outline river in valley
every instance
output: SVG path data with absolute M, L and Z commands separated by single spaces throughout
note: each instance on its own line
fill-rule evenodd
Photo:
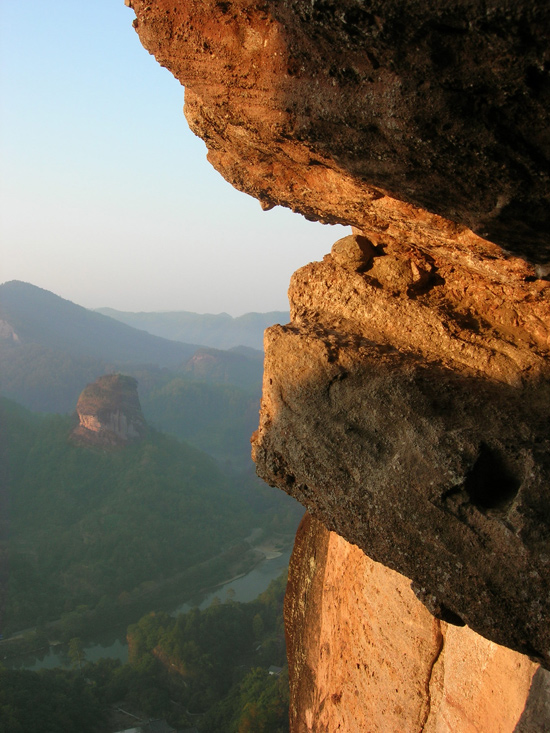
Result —
M 209 592 L 187 600 L 172 611 L 172 615 L 188 612 L 192 607 L 207 608 L 216 596 L 222 602 L 229 599 L 239 602 L 249 602 L 266 590 L 272 580 L 276 579 L 288 565 L 291 552 L 290 547 L 276 557 L 267 558 L 254 567 L 249 573 L 219 586 Z M 107 632 L 96 636 L 94 643 L 84 647 L 86 661 L 94 662 L 102 658 L 114 658 L 126 663 L 128 656 L 128 650 L 125 637 L 125 630 L 117 632 Z M 41 656 L 30 656 L 12 657 L 6 660 L 0 660 L 5 666 L 15 669 L 28 669 L 34 671 L 59 667 L 70 669 L 71 663 L 66 653 L 67 649 L 64 645 L 53 646 Z

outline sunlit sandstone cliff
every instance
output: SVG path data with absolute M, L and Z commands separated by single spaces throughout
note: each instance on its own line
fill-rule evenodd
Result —
M 387 655 L 326 655 L 308 630 L 314 618 L 336 638 L 344 621 L 361 632 L 366 619 L 382 615 L 380 605 L 371 613 L 367 601 L 382 592 L 388 616 L 403 619 L 390 625 L 397 646 L 407 644 L 407 616 L 388 589 L 405 587 L 389 569 L 371 574 L 372 560 L 363 560 L 372 584 L 359 593 L 350 581 L 340 584 L 336 615 L 323 604 L 308 608 L 307 623 L 292 613 L 289 645 L 293 660 L 308 656 L 308 664 L 292 664 L 293 730 L 351 730 L 351 718 L 361 730 L 480 730 L 514 730 L 534 668 L 507 653 L 494 650 L 496 642 L 550 666 L 549 340 L 550 334 L 549 232 L 550 158 L 550 5 L 540 2 L 499 2 L 307 1 L 126 0 L 136 12 L 134 24 L 145 47 L 186 86 L 186 116 L 193 130 L 207 141 L 210 162 L 235 186 L 257 197 L 265 208 L 281 203 L 314 219 L 353 225 L 355 235 L 336 245 L 331 254 L 295 273 L 290 288 L 291 324 L 268 329 L 262 413 L 253 451 L 261 477 L 297 497 L 324 526 L 341 536 L 328 542 L 319 523 L 306 540 L 327 555 L 312 585 L 338 571 L 364 554 L 407 577 L 425 606 L 415 606 L 414 656 L 419 680 L 431 664 L 444 683 L 407 688 L 406 705 L 398 701 L 410 668 L 398 665 L 382 690 L 367 685 L 365 664 L 378 679 L 389 662 Z M 463 687 L 467 674 L 451 661 L 455 638 L 470 671 L 497 666 L 517 693 L 517 705 L 487 729 L 475 722 L 476 695 Z M 304 590 L 308 574 L 297 573 L 289 592 L 289 609 Z M 330 694 L 334 716 L 329 717 L 323 678 L 341 680 Z M 466 708 L 460 722 L 442 727 L 451 706 Z M 395 711 L 408 706 L 416 722 L 411 729 Z M 446 667 L 431 656 L 444 638 Z M 486 701 L 492 677 L 483 676 L 477 688 Z M 383 728 L 370 723 L 374 704 Z M 297 539 L 296 557 L 303 551 L 304 534 Z M 449 631 L 448 622 L 470 627 Z
M 541 688 L 549 682 L 536 676 L 538 666 L 524 656 L 488 641 L 466 627 L 458 627 L 435 619 L 415 597 L 406 578 L 372 561 L 360 550 L 306 515 L 298 532 L 296 548 L 291 561 L 285 611 L 290 675 L 294 683 L 290 715 L 292 731 L 387 733 L 391 731 L 419 731 L 439 733 L 543 730 L 548 720 L 548 699 Z M 526 695 L 531 687 L 531 693 L 526 705 Z

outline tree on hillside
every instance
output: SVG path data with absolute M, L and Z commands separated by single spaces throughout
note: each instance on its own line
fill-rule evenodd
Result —
M 85 657 L 84 649 L 82 641 L 79 637 L 73 637 L 69 643 L 68 652 L 68 656 L 71 661 L 71 665 L 75 666 L 77 665 L 80 670 Z

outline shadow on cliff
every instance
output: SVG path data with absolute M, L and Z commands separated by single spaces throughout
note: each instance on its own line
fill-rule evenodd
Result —
M 515 387 L 469 374 L 463 374 L 369 342 L 341 342 L 333 332 L 306 332 L 288 325 L 273 338 L 267 353 L 260 427 L 253 439 L 253 452 L 260 477 L 295 497 L 324 524 L 364 550 L 367 555 L 412 579 L 417 595 L 438 615 L 447 614 L 446 620 L 466 624 L 485 637 L 550 665 L 550 585 L 548 573 L 550 558 L 550 503 L 547 489 L 550 477 L 550 384 L 540 376 Z

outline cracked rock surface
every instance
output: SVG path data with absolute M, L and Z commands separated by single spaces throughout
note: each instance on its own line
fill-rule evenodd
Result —
M 397 733 L 403 731 L 449 733 L 482 731 L 521 732 L 545 730 L 548 723 L 548 683 L 550 675 L 522 655 L 493 644 L 466 627 L 461 628 L 436 620 L 415 597 L 406 578 L 372 561 L 359 550 L 306 514 L 298 533 L 290 567 L 285 612 L 291 686 L 290 729 L 295 733 L 332 733 L 339 730 L 348 733 Z

